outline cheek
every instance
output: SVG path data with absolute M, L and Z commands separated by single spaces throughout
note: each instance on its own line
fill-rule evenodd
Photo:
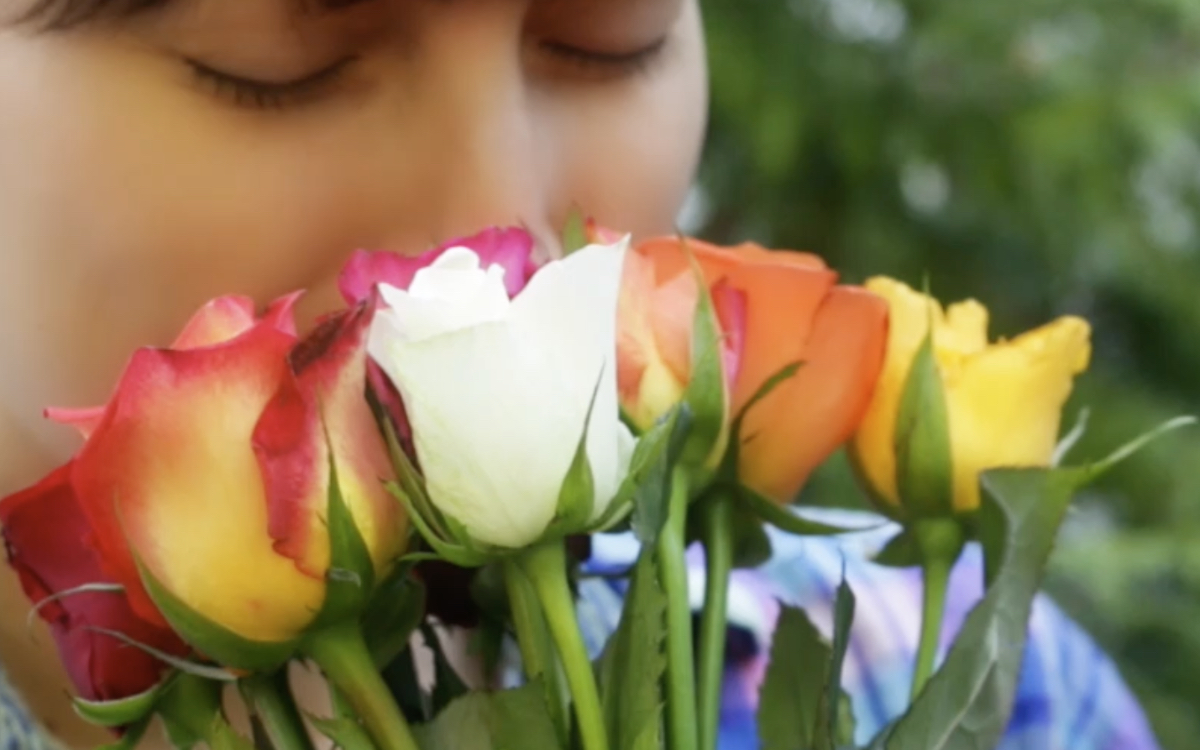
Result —
M 26 320 L 29 325 L 0 325 L 0 347 L 19 354 L 20 365 L 6 369 L 2 387 L 35 410 L 45 403 L 77 404 L 102 399 L 134 346 L 167 342 L 201 302 L 222 293 L 244 293 L 262 300 L 330 278 L 355 238 L 350 228 L 360 224 L 355 190 L 330 191 L 330 184 L 355 184 L 354 164 L 329 147 L 307 145 L 304 121 L 270 139 L 246 116 L 213 105 L 186 85 L 163 85 L 174 72 L 139 51 L 45 37 L 26 41 L 0 35 L 0 173 L 0 269 L 0 313 L 6 321 Z M 298 160 L 294 154 L 312 152 L 319 157 Z
M 640 236 L 674 232 L 676 215 L 694 176 L 705 132 L 708 97 L 706 67 L 698 11 L 692 6 L 681 19 L 675 42 L 665 58 L 636 80 L 582 101 L 564 101 L 561 116 L 570 119 L 570 126 L 563 128 L 561 167 L 567 170 L 563 176 L 565 205 L 559 204 L 556 212 L 563 216 L 573 201 L 594 214 L 605 224 Z

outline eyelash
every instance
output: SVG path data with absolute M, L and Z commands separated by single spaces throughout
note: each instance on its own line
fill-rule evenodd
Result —
M 294 80 L 282 82 L 270 82 L 246 78 L 218 70 L 194 60 L 185 60 L 196 78 L 217 96 L 226 99 L 236 106 L 252 109 L 278 109 L 312 99 L 338 80 L 346 70 L 357 58 L 351 55 L 321 69 Z
M 609 78 L 617 78 L 628 77 L 644 73 L 660 58 L 668 39 L 665 35 L 644 48 L 630 52 L 618 53 L 601 52 L 555 42 L 545 41 L 540 44 L 542 50 L 582 72 Z
M 255 110 L 278 109 L 310 100 L 339 79 L 346 70 L 358 58 L 350 56 L 312 73 L 291 81 L 279 82 L 260 81 L 224 72 L 192 59 L 185 60 L 195 77 L 217 96 L 226 99 L 236 106 Z M 643 48 L 627 53 L 600 52 L 554 42 L 542 42 L 540 46 L 542 50 L 581 72 L 606 79 L 629 77 L 643 73 L 659 58 L 668 40 L 664 37 Z

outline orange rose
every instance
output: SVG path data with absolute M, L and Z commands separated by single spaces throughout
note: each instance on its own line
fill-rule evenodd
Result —
M 624 410 L 637 425 L 644 427 L 679 401 L 690 378 L 693 319 L 699 294 L 688 257 L 689 250 L 702 271 L 723 335 L 723 366 L 729 392 L 729 418 L 737 415 L 766 381 L 792 362 L 803 363 L 796 375 L 778 385 L 745 416 L 739 459 L 740 480 L 752 489 L 779 502 L 790 502 L 813 470 L 853 433 L 870 401 L 883 360 L 887 334 L 887 304 L 862 288 L 836 285 L 837 276 L 819 257 L 805 253 L 769 250 L 750 243 L 726 249 L 691 239 L 661 238 L 642 243 L 627 257 L 618 337 L 619 387 Z

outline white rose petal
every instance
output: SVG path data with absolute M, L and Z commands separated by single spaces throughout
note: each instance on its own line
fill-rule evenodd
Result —
M 634 440 L 619 419 L 616 384 L 615 339 L 617 299 L 627 241 L 611 246 L 590 246 L 540 269 L 512 303 L 503 294 L 503 278 L 463 257 L 470 250 L 448 252 L 419 274 L 408 292 L 384 289 L 383 298 L 391 309 L 381 310 L 371 331 L 369 350 L 399 389 L 413 430 L 415 446 L 432 502 L 465 525 L 474 540 L 513 549 L 535 542 L 554 518 L 561 486 L 578 446 L 593 393 L 596 399 L 585 444 L 595 483 L 593 518 L 605 512 L 627 471 Z
M 393 333 L 409 341 L 419 341 L 487 321 L 501 320 L 506 316 L 510 303 L 504 286 L 504 269 L 496 264 L 485 270 L 480 267 L 480 258 L 468 248 L 450 248 L 429 266 L 417 272 L 408 290 L 401 290 L 386 284 L 380 284 L 380 295 L 390 310 L 392 321 L 403 324 L 393 327 Z

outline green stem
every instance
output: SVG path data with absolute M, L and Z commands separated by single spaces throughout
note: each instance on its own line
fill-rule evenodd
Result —
M 312 744 L 292 695 L 286 666 L 272 675 L 253 675 L 239 681 L 239 689 L 245 701 L 259 719 L 274 750 L 313 750 Z
M 542 679 L 546 694 L 547 704 L 562 746 L 568 746 L 570 735 L 570 693 L 563 681 L 564 676 L 552 642 L 532 583 L 520 565 L 510 559 L 504 564 L 504 574 L 512 621 L 522 658 L 525 673 L 528 680 Z
M 910 702 L 914 701 L 932 674 L 939 645 L 950 570 L 950 565 L 942 561 L 931 561 L 923 565 L 924 583 L 923 605 L 920 638 L 912 684 Z
M 733 564 L 732 535 L 733 498 L 721 491 L 705 500 L 699 509 L 706 566 L 706 591 L 700 632 L 699 669 L 699 718 L 701 750 L 716 750 L 719 723 L 721 690 L 724 673 L 729 579 Z
M 517 558 L 517 562 L 528 577 L 539 599 L 546 621 L 560 657 L 572 695 L 578 727 L 584 750 L 608 750 L 608 739 L 594 674 L 580 631 L 566 574 L 566 558 L 562 541 L 543 544 L 526 550 Z
M 676 468 L 672 478 L 667 521 L 660 534 L 656 551 L 662 584 L 667 600 L 667 646 L 668 728 L 667 737 L 669 750 L 694 750 L 698 748 L 697 708 L 692 623 L 684 540 L 688 507 L 688 488 L 684 473 Z
M 926 519 L 913 524 L 912 531 L 921 555 L 923 575 L 923 604 L 920 636 L 911 690 L 910 703 L 915 700 L 933 673 L 940 640 L 950 573 L 963 548 L 964 535 L 957 521 L 950 519 Z
M 333 685 L 342 693 L 365 726 L 380 750 L 419 750 L 407 723 L 378 672 L 364 641 L 358 623 L 350 621 L 311 633 L 302 644 L 303 651 L 320 666 Z

